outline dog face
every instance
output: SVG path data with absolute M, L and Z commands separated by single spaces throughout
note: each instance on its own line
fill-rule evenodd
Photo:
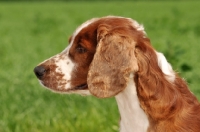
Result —
M 36 67 L 35 67 L 34 71 L 41 84 L 51 90 L 56 91 L 54 92 L 69 93 L 77 93 L 85 95 L 90 94 L 88 90 L 87 81 L 87 76 L 89 68 L 89 66 L 93 58 L 95 51 L 97 43 L 97 39 L 96 35 L 97 33 L 95 28 L 86 28 L 87 26 L 92 24 L 96 19 L 92 19 L 84 23 L 79 27 L 76 30 L 73 34 L 69 39 L 69 44 L 67 48 L 65 50 L 58 54 L 48 59 L 41 63 Z M 95 23 L 94 26 L 96 26 Z
M 137 60 L 135 54 L 135 48 L 137 44 L 138 38 L 145 39 L 145 33 L 142 26 L 141 26 L 135 21 L 129 18 L 118 17 L 108 16 L 109 17 L 90 19 L 92 20 L 87 21 L 77 28 L 69 40 L 69 44 L 67 48 L 62 52 L 46 60 L 38 65 L 34 70 L 35 73 L 42 85 L 54 91 L 64 93 L 77 93 L 85 95 L 89 95 L 91 93 L 98 97 L 110 97 L 115 95 L 121 91 L 125 88 L 128 80 L 131 73 L 138 71 L 138 67 Z

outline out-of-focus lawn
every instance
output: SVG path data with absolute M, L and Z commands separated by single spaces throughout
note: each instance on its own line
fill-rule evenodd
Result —
M 75 28 L 88 19 L 108 15 L 118 15 L 126 17 L 130 17 L 144 24 L 147 33 L 150 38 L 152 43 L 157 50 L 163 52 L 176 70 L 187 80 L 191 89 L 200 100 L 200 89 L 199 85 L 200 75 L 200 59 L 199 55 L 200 47 L 200 11 L 199 13 L 200 2 L 197 1 L 167 2 L 156 1 L 152 2 L 138 2 L 72 2 L 68 3 L 62 2 L 35 2 L 27 3 L 23 2 L 17 3 L 0 3 L 0 132 L 92 132 L 113 132 L 118 131 L 118 126 L 119 116 L 117 107 L 114 98 L 106 99 L 98 99 L 94 97 L 84 97 L 77 95 L 62 95 L 53 93 L 41 87 L 33 73 L 33 68 L 40 62 L 60 52 L 67 46 L 68 38 Z

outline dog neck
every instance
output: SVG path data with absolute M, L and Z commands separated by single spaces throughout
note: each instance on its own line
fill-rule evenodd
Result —
M 117 95 L 115 96 L 120 114 L 121 118 L 120 125 L 120 132 L 133 132 L 131 131 L 140 132 L 146 132 L 149 125 L 148 117 L 140 106 L 140 103 L 137 96 L 136 87 L 134 82 L 133 77 L 130 77 L 130 80 L 126 88 L 121 92 Z

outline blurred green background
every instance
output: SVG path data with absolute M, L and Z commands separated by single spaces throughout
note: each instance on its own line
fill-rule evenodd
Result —
M 199 58 L 200 50 L 200 1 L 121 1 L 73 1 L 67 2 L 65 1 L 47 1 L 43 2 L 39 1 L 33 2 L 0 2 L 0 132 L 95 132 L 118 132 L 119 115 L 116 103 L 114 98 L 104 99 L 98 99 L 92 96 L 84 97 L 77 95 L 70 95 L 56 94 L 41 87 L 33 73 L 33 68 L 42 61 L 62 51 L 68 45 L 68 38 L 78 25 L 91 18 L 112 15 L 116 15 L 133 18 L 145 26 L 145 29 L 153 45 L 158 51 L 163 52 L 176 71 L 187 80 L 192 92 L 200 99 L 200 56 Z

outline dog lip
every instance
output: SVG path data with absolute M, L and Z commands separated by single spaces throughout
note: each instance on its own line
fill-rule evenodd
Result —
M 85 90 L 89 87 L 88 86 L 87 84 L 82 84 L 77 86 L 73 89 L 78 90 Z

